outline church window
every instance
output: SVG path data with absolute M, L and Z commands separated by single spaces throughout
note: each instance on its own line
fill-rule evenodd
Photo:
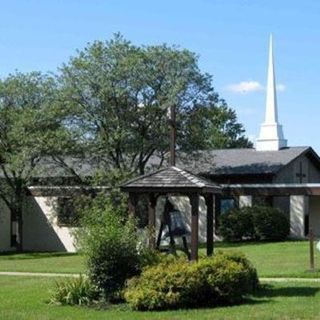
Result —
M 79 225 L 79 215 L 78 215 L 76 210 L 75 209 L 75 203 L 74 198 L 70 197 L 61 197 L 58 199 L 57 218 L 57 222 L 59 226 L 71 227 L 75 227 Z
M 236 202 L 234 198 L 222 198 L 220 201 L 220 213 L 223 214 L 236 207 Z

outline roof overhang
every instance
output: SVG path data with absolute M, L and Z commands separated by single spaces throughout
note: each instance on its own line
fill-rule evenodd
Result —
M 309 195 L 320 196 L 320 183 L 307 183 L 305 184 L 239 184 L 221 185 L 222 189 L 223 189 L 222 193 L 225 195 L 232 195 L 236 196 L 241 195 L 262 195 L 279 196 L 302 195 Z
M 137 177 L 127 182 L 121 186 L 121 191 L 132 193 L 150 193 L 165 194 L 169 193 L 174 194 L 205 194 L 212 193 L 210 194 L 221 193 L 221 187 L 214 183 L 192 173 L 174 166 L 163 168 L 145 175 Z
M 199 188 L 181 187 L 174 187 L 166 186 L 160 187 L 162 186 L 156 187 L 138 187 L 122 186 L 121 189 L 122 191 L 130 193 L 150 193 L 165 194 L 169 193 L 174 194 L 189 194 L 193 193 L 204 194 L 211 193 L 218 194 L 222 193 L 222 192 L 221 188 L 217 187 L 216 188 L 208 187 Z

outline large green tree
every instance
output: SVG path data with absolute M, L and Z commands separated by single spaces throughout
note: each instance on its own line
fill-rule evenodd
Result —
M 15 244 L 18 250 L 22 250 L 23 246 L 23 205 L 28 186 L 34 173 L 35 168 L 44 154 L 54 146 L 56 145 L 54 141 L 65 141 L 65 138 L 68 133 L 57 119 L 60 112 L 53 112 L 57 97 L 56 83 L 52 77 L 34 72 L 28 74 L 16 73 L 11 75 L 0 81 L 0 173 L 1 177 L 0 182 L 0 198 L 7 206 L 11 213 L 11 220 L 16 222 L 17 229 L 15 233 L 17 236 Z
M 179 148 L 188 150 L 201 148 L 245 146 L 250 145 L 243 135 L 243 127 L 237 121 L 234 113 L 219 97 L 212 87 L 210 75 L 200 72 L 197 56 L 190 51 L 165 45 L 140 47 L 134 45 L 118 34 L 113 39 L 105 42 L 97 41 L 87 46 L 61 68 L 60 82 L 63 104 L 61 109 L 69 111 L 68 121 L 70 130 L 82 141 L 88 154 L 95 155 L 106 168 L 113 167 L 143 174 L 148 161 L 154 154 L 163 155 L 168 151 L 168 129 L 167 108 L 174 103 L 177 109 Z
M 252 147 L 252 144 L 245 135 L 245 130 L 242 124 L 238 122 L 235 111 L 229 107 L 224 100 L 215 99 L 206 105 L 200 105 L 196 106 L 182 116 L 183 120 L 181 126 L 183 134 L 180 135 L 178 142 L 180 144 L 182 151 L 204 150 L 230 148 L 245 148 Z

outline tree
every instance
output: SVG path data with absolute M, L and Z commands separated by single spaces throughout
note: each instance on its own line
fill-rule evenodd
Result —
M 244 134 L 245 132 L 244 126 L 237 121 L 237 117 L 235 111 L 228 107 L 224 100 L 215 100 L 204 106 L 196 106 L 189 112 L 183 115 L 182 128 L 183 134 L 180 135 L 179 144 L 182 151 L 208 150 L 212 149 L 235 148 L 249 148 L 253 146 L 252 144 Z
M 97 41 L 87 46 L 61 68 L 60 84 L 63 103 L 62 109 L 69 111 L 68 126 L 82 141 L 87 154 L 95 155 L 106 168 L 114 167 L 121 170 L 127 170 L 143 174 L 147 163 L 154 154 L 163 155 L 168 151 L 168 129 L 167 108 L 174 103 L 177 107 L 178 135 L 187 134 L 191 142 L 180 138 L 181 147 L 187 149 L 208 148 L 215 146 L 246 144 L 246 139 L 242 137 L 243 127 L 237 123 L 234 112 L 221 101 L 211 85 L 211 76 L 200 71 L 197 56 L 190 51 L 165 45 L 137 47 L 118 34 L 112 40 L 104 42 Z M 202 122 L 209 116 L 214 116 L 217 120 L 208 125 L 205 141 L 200 141 Z M 194 115 L 191 126 L 197 129 L 191 129 L 188 115 Z M 219 132 L 219 138 L 215 137 L 215 132 Z
M 34 72 L 27 74 L 17 73 L 10 75 L 0 82 L 0 167 L 1 171 L 0 188 L 0 198 L 7 206 L 11 213 L 11 221 L 16 221 L 17 225 L 17 237 L 16 242 L 17 250 L 21 251 L 23 247 L 22 217 L 23 209 L 23 201 L 34 170 L 42 155 L 54 145 L 51 138 L 64 141 L 67 133 L 63 127 L 58 122 L 52 107 L 56 98 L 56 85 L 53 77 Z M 61 131 L 56 129 L 60 127 Z

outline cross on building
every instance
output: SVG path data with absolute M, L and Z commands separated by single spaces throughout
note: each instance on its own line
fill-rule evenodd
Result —
M 300 162 L 299 167 L 299 171 L 300 172 L 296 173 L 296 177 L 299 178 L 299 183 L 302 183 L 303 181 L 302 182 L 303 178 L 307 177 L 305 176 L 307 175 L 303 173 L 302 166 L 302 162 Z

